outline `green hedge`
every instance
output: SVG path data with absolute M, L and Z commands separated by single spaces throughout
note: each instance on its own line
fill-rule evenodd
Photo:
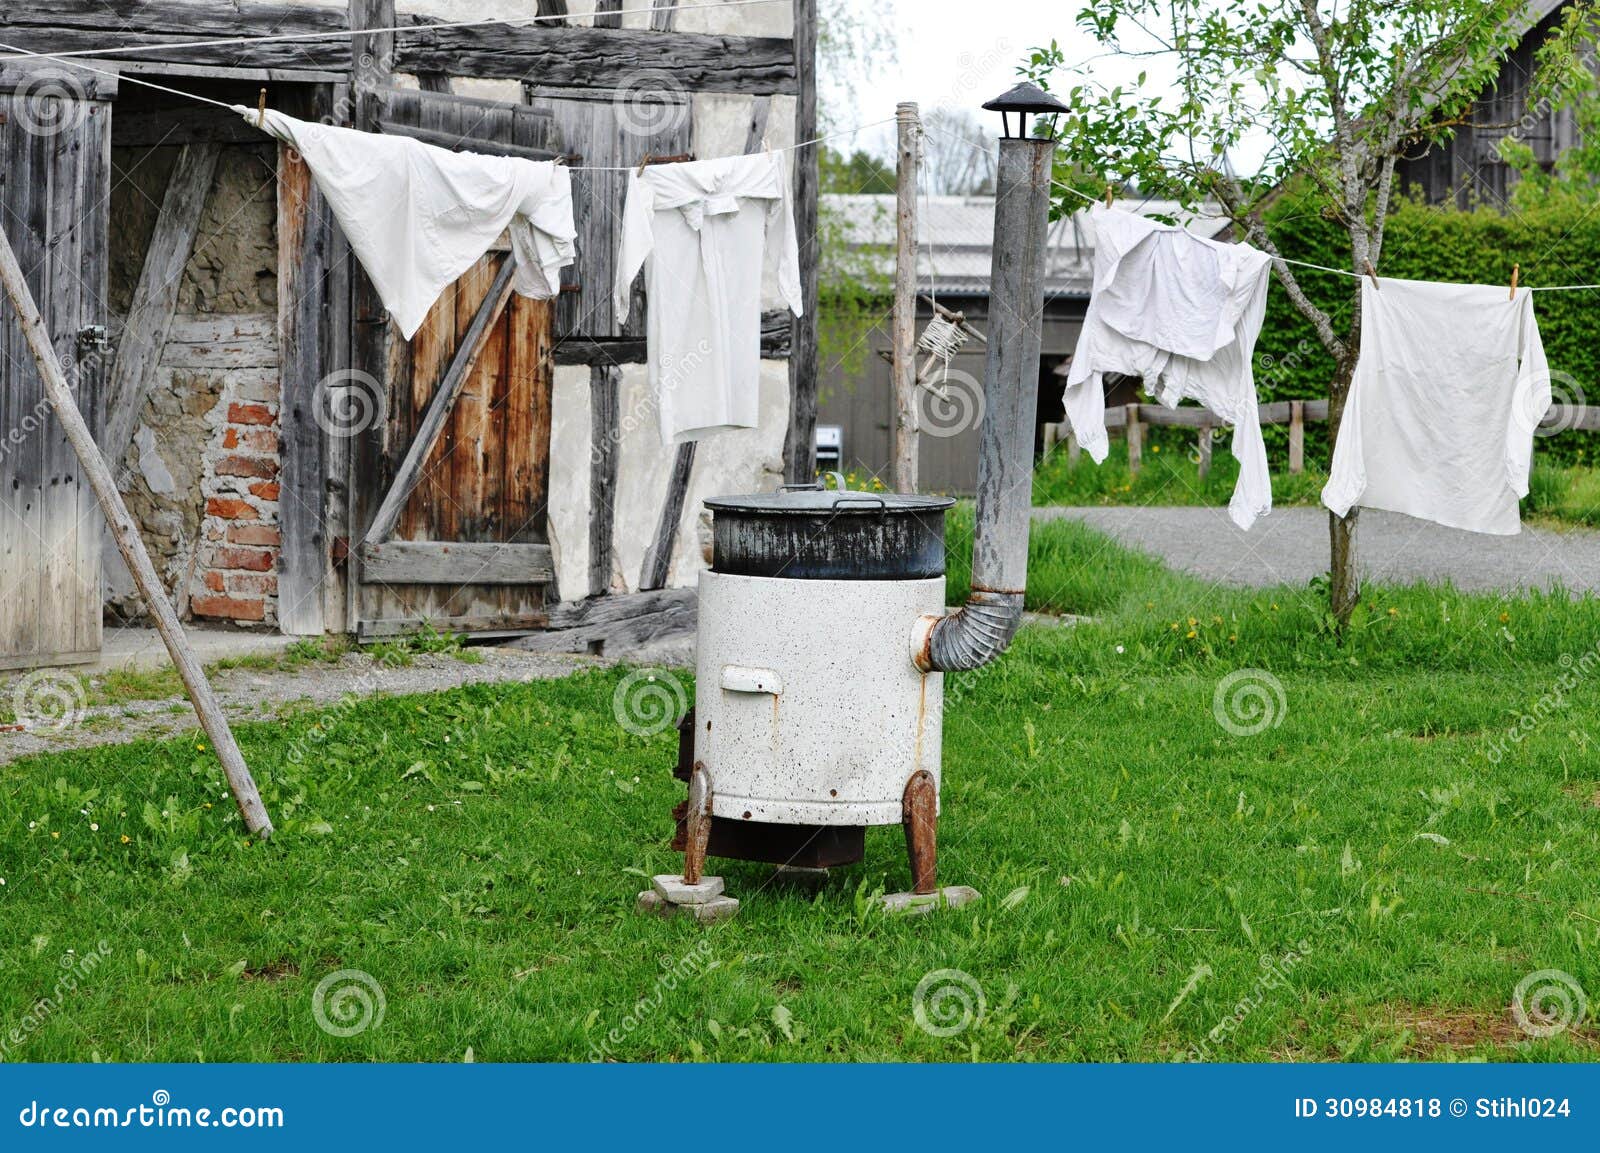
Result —
M 1529 286 L 1600 283 L 1600 214 L 1593 206 L 1555 198 L 1535 209 L 1503 214 L 1487 206 L 1471 210 L 1431 207 L 1405 199 L 1396 206 L 1389 223 L 1379 272 L 1385 276 L 1408 279 L 1508 285 L 1514 263 L 1522 266 L 1522 284 Z M 1256 379 L 1261 401 L 1325 398 L 1334 366 L 1313 332 L 1275 281 L 1271 291 L 1266 322 L 1257 350 Z M 1566 374 L 1591 404 L 1600 404 L 1600 292 L 1539 293 L 1535 307 L 1552 372 Z M 1340 226 L 1321 217 L 1301 198 L 1289 194 L 1272 206 L 1268 214 L 1268 228 L 1285 256 L 1337 268 L 1349 266 L 1348 236 Z M 1296 268 L 1297 277 L 1311 299 L 1332 314 L 1340 331 L 1347 325 L 1356 282 L 1346 277 Z M 1600 453 L 1600 433 L 1564 433 L 1539 440 L 1540 457 L 1558 463 L 1588 463 Z M 1312 425 L 1307 436 L 1307 459 L 1325 465 L 1328 456 L 1324 427 Z M 1267 430 L 1275 461 L 1286 455 L 1286 429 Z

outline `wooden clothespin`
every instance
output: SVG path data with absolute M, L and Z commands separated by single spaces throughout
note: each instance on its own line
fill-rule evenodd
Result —
M 640 163 L 637 170 L 637 175 L 642 176 L 647 168 L 651 163 L 654 157 L 652 153 L 646 153 Z
M 267 96 L 267 89 L 263 87 L 259 90 L 258 103 L 258 128 L 264 129 L 264 125 Z
M 1112 184 L 1108 183 L 1106 187 L 1105 198 L 1105 204 L 1108 209 L 1114 208 L 1114 188 Z
M 1520 264 L 1515 264 L 1512 272 L 1510 291 L 1510 300 L 1514 302 L 1516 298 L 1519 283 L 1520 271 Z
M 1375 269 L 1370 260 L 1365 262 L 1365 268 L 1368 275 L 1372 280 L 1375 290 L 1381 290 L 1381 286 Z

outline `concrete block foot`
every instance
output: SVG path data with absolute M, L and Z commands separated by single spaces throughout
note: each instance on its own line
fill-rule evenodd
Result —
M 686 883 L 681 875 L 657 875 L 652 878 L 652 888 L 664 901 L 679 905 L 697 905 L 711 902 L 723 894 L 724 882 L 720 876 L 705 876 L 695 884 Z
M 891 913 L 925 913 L 942 908 L 957 908 L 980 899 L 980 894 L 973 888 L 966 886 L 946 886 L 933 893 L 921 894 L 906 892 L 886 895 L 880 899 L 884 910 Z
M 665 899 L 654 889 L 640 892 L 635 909 L 640 913 L 651 913 L 666 918 L 678 916 L 688 916 L 702 923 L 711 923 L 732 917 L 737 913 L 740 903 L 737 899 L 720 895 L 697 904 L 676 904 Z

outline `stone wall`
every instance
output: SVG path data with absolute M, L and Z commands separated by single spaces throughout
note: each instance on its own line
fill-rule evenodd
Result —
M 276 341 L 275 146 L 265 144 L 224 148 L 179 291 L 176 315 L 160 361 L 158 381 L 141 412 L 133 443 L 121 464 L 118 483 L 170 594 L 181 611 L 193 616 L 272 624 L 276 617 L 278 359 Z M 130 305 L 177 149 L 118 149 L 112 155 L 118 178 L 112 195 L 109 299 L 115 327 Z M 108 542 L 105 549 L 108 608 L 116 615 L 136 616 L 143 610 L 120 557 Z

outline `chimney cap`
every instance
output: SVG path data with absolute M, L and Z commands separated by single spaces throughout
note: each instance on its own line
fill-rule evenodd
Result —
M 1044 114 L 1065 112 L 1069 109 L 1057 98 L 1033 83 L 1023 81 L 1001 95 L 983 104 L 982 108 L 990 111 Z

